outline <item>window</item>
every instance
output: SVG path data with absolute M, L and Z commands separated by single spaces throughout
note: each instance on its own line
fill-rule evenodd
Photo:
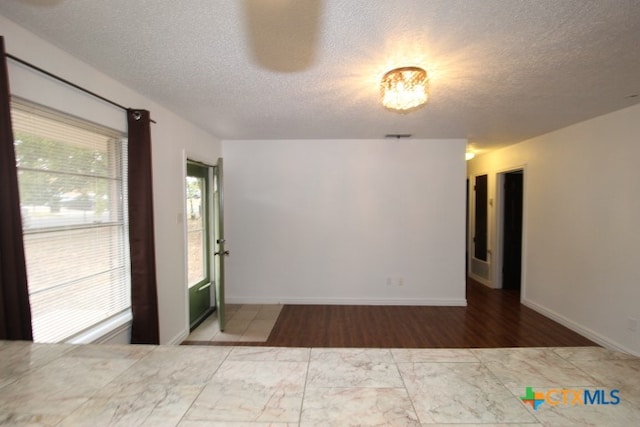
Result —
M 66 340 L 130 309 L 130 286 L 126 181 L 127 172 L 126 137 L 123 133 L 46 108 L 20 100 L 14 100 L 11 107 L 23 222 L 24 240 L 34 338 L 35 342 L 58 342 Z
M 193 172 L 186 178 L 187 207 L 188 213 L 188 232 L 187 236 L 188 244 L 188 286 L 191 287 L 196 285 L 203 281 L 208 279 L 208 271 L 206 259 L 207 249 L 206 244 L 207 222 L 205 213 L 201 202 L 206 195 L 206 178 L 198 176 L 192 176 Z

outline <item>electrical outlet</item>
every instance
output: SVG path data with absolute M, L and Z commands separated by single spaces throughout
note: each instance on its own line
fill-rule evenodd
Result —
M 398 284 L 398 286 L 403 286 L 404 284 L 404 278 L 400 277 L 397 282 Z
M 630 317 L 628 319 L 628 330 L 634 332 L 636 332 L 638 329 L 638 320 L 634 318 Z
M 392 281 L 391 277 L 387 277 L 386 284 L 387 286 L 391 286 L 392 285 Z

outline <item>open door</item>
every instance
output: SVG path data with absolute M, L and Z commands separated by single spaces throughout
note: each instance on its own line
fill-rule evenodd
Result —
M 210 199 L 211 189 L 209 173 L 210 167 L 195 162 L 187 161 L 186 190 L 187 230 L 187 256 L 189 307 L 189 325 L 191 330 L 198 326 L 213 310 L 211 302 L 211 289 L 212 281 L 210 263 L 210 242 L 211 238 L 210 227 L 211 223 L 210 216 Z
M 220 331 L 224 331 L 225 327 L 225 257 L 229 255 L 229 251 L 225 249 L 224 225 L 224 219 L 223 208 L 224 204 L 223 185 L 223 159 L 219 158 L 214 168 L 214 192 L 213 190 L 214 203 L 214 281 L 216 296 L 216 308 L 219 327 Z

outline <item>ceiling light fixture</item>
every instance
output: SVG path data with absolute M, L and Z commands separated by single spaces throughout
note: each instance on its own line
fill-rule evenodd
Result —
M 467 151 L 465 154 L 465 160 L 467 161 L 471 160 L 475 157 L 475 153 L 471 151 Z
M 427 89 L 428 79 L 427 73 L 424 69 L 417 67 L 400 67 L 387 72 L 383 77 L 381 83 L 381 90 L 382 104 L 387 108 L 394 110 L 405 111 L 413 109 L 426 103 L 428 99 Z

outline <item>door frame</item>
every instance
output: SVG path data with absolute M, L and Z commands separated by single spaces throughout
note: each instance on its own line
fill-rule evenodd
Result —
M 200 156 L 192 153 L 186 150 L 182 150 L 182 161 L 181 204 L 182 208 L 177 215 L 177 222 L 182 225 L 183 235 L 183 298 L 185 337 L 189 335 L 190 331 L 190 316 L 188 278 L 188 245 L 187 224 L 188 212 L 185 201 L 187 196 L 185 182 L 188 175 L 187 166 L 187 162 L 191 162 L 198 163 L 208 168 L 208 178 L 211 189 L 213 185 L 213 168 L 216 163 L 216 159 L 204 159 Z M 213 276 L 215 266 L 213 256 L 209 256 L 209 269 L 211 277 L 212 287 L 212 291 L 210 294 L 210 303 L 211 307 L 215 307 L 215 291 L 213 291 Z M 213 197 L 208 197 L 208 219 L 213 225 Z M 210 226 L 208 232 L 209 242 L 213 243 L 215 238 L 214 233 L 214 227 Z M 214 246 L 210 245 L 211 249 Z
M 212 204 L 213 204 L 212 216 L 214 220 L 213 233 L 213 241 L 215 250 L 211 261 L 214 267 L 213 280 L 215 292 L 215 307 L 220 332 L 224 331 L 226 327 L 225 302 L 225 256 L 229 256 L 229 251 L 225 249 L 226 242 L 224 231 L 224 175 L 223 158 L 219 157 L 216 162 L 215 167 L 211 169 L 213 190 Z
M 468 221 L 467 219 L 468 234 L 466 243 L 468 252 L 467 263 L 467 276 L 480 283 L 488 287 L 493 287 L 491 269 L 493 265 L 494 253 L 492 246 L 494 227 L 493 203 L 491 197 L 492 175 L 490 171 L 483 170 L 472 175 L 466 175 L 469 182 L 469 192 L 467 199 Z M 477 233 L 476 226 L 476 205 L 477 195 L 475 189 L 475 182 L 477 177 L 487 175 L 487 223 L 486 227 L 487 237 L 487 260 L 480 260 L 475 255 L 475 244 L 474 237 Z M 487 277 L 479 276 L 474 268 L 474 263 L 486 263 L 488 270 Z
M 506 174 L 521 171 L 523 176 L 522 216 L 522 242 L 521 255 L 520 302 L 526 300 L 526 265 L 527 231 L 527 202 L 528 174 L 526 164 L 501 170 L 496 173 L 496 185 L 495 192 L 496 202 L 495 223 L 496 235 L 493 271 L 493 288 L 502 289 L 503 276 L 502 272 L 503 264 L 504 240 L 504 222 L 505 194 L 504 187 Z

